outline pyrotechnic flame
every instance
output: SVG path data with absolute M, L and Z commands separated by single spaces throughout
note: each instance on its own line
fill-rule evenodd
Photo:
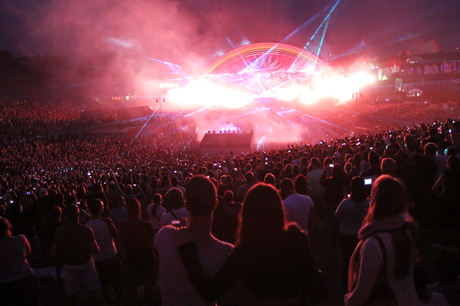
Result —
M 259 95 L 250 92 L 243 87 L 231 82 L 226 83 L 222 81 L 218 83 L 209 80 L 201 79 L 193 80 L 186 86 L 179 88 L 174 88 L 177 84 L 162 83 L 158 85 L 162 88 L 168 89 L 167 97 L 168 103 L 164 107 L 165 109 L 176 110 L 194 110 L 204 107 L 216 109 L 237 109 L 248 105 L 253 101 L 255 97 L 271 98 L 285 102 L 299 102 L 303 104 L 312 104 L 317 103 L 322 99 L 334 99 L 341 103 L 349 101 L 353 101 L 353 94 L 360 91 L 363 87 L 374 82 L 374 77 L 364 72 L 359 72 L 346 77 L 340 74 L 329 71 L 328 73 L 314 75 L 312 79 L 308 84 L 292 80 L 271 89 Z
M 196 81 L 191 81 L 189 84 L 182 88 L 173 89 L 168 92 L 167 96 L 170 106 L 183 109 L 197 109 L 201 107 L 212 107 L 224 109 L 235 109 L 243 107 L 249 104 L 252 100 L 253 96 L 240 89 L 234 88 L 230 86 L 221 85 L 201 80 Z

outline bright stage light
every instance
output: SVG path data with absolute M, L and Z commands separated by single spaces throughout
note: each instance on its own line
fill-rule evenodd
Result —
M 316 93 L 312 92 L 308 87 L 300 85 L 294 85 L 294 86 L 283 88 L 277 90 L 274 96 L 278 100 L 290 102 L 297 100 L 304 104 L 311 104 L 317 101 L 319 97 Z
M 225 109 L 236 109 L 247 105 L 252 101 L 253 96 L 241 90 L 227 86 L 219 85 L 209 82 L 200 80 L 198 81 L 193 81 L 183 88 L 176 88 L 169 91 L 167 95 L 167 99 L 178 108 L 185 109 L 192 109 L 202 107 L 213 107 Z
M 171 88 L 179 86 L 175 83 L 170 83 L 164 82 L 166 83 L 161 83 L 157 86 L 162 89 L 165 88 Z
M 348 77 L 344 77 L 343 75 L 337 75 L 339 74 L 317 76 L 313 78 L 312 83 L 313 92 L 317 97 L 317 99 L 322 98 L 326 98 L 331 97 L 339 100 L 339 102 L 343 102 L 351 99 L 353 93 L 359 92 L 361 88 L 376 81 L 373 76 L 363 72 L 364 73 L 356 73 Z
M 319 60 L 316 56 L 305 51 L 288 45 L 266 43 L 264 44 L 255 44 L 237 48 L 217 59 L 204 74 L 195 80 L 187 79 L 190 83 L 183 87 L 175 82 L 163 81 L 158 84 L 156 88 L 166 89 L 168 102 L 163 108 L 174 110 L 194 110 L 202 108 L 217 109 L 236 109 L 246 106 L 255 101 L 256 97 L 260 98 L 257 103 L 270 103 L 278 101 L 282 104 L 294 103 L 311 104 L 326 100 L 335 100 L 341 102 L 352 100 L 352 94 L 361 91 L 362 87 L 375 82 L 375 77 L 360 68 L 351 70 L 349 75 L 345 76 L 338 71 Z M 241 72 L 236 74 L 236 70 Z
M 316 102 L 319 98 L 319 97 L 316 93 L 312 92 L 309 88 L 303 88 L 300 92 L 300 101 L 304 104 L 312 104 Z
M 275 97 L 280 100 L 285 101 L 292 101 L 298 97 L 299 95 L 298 91 L 294 88 L 281 88 L 275 93 Z
M 371 75 L 368 75 L 367 78 L 367 83 L 370 84 L 374 83 L 375 81 L 375 77 Z
M 361 88 L 375 81 L 373 76 L 364 72 L 358 72 L 346 77 L 336 73 L 331 72 L 327 74 L 316 74 L 308 85 L 297 82 L 290 82 L 283 86 L 266 91 L 259 95 L 259 97 L 269 98 L 273 98 L 280 101 L 289 102 L 297 101 L 303 104 L 313 104 L 322 99 L 328 99 L 332 98 L 342 102 L 348 101 L 352 100 L 352 94 L 360 91 Z M 254 100 L 255 94 L 245 91 L 242 87 L 231 84 L 218 84 L 205 80 L 196 80 L 191 82 L 186 86 L 181 88 L 177 88 L 177 84 L 169 83 L 162 83 L 158 85 L 170 90 L 167 95 L 170 106 L 176 109 L 197 109 L 203 107 L 207 107 L 217 109 L 236 109 L 248 105 Z M 257 76 L 264 78 L 266 76 L 261 74 Z

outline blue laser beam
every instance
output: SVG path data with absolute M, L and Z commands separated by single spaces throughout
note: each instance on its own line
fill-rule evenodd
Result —
M 314 64 L 315 69 L 316 67 L 317 61 L 323 44 L 325 35 L 328 27 L 329 21 L 331 19 L 328 19 L 325 26 L 321 40 L 316 57 L 315 63 Z
M 199 109 L 188 114 L 184 115 L 184 117 L 188 117 L 200 112 L 205 110 L 207 109 L 206 105 L 205 107 L 203 107 Z
M 252 63 L 250 64 L 249 65 L 246 61 L 238 51 L 238 55 L 243 61 L 246 66 L 246 68 L 245 69 L 249 67 Z M 235 46 L 234 45 L 228 36 L 227 39 L 233 48 L 236 50 Z M 265 88 L 258 78 L 256 78 L 257 81 L 261 87 L 265 90 Z
M 247 63 L 245 59 L 244 59 L 240 53 L 241 52 L 238 52 L 238 56 L 242 59 L 246 66 L 247 68 L 250 64 Z M 234 45 L 232 41 L 231 41 L 229 37 L 227 37 L 228 42 L 229 42 L 232 47 L 232 48 L 236 50 L 237 49 Z
M 265 135 L 261 137 L 258 142 L 257 147 L 257 151 L 259 151 L 261 145 L 263 146 L 263 150 L 265 150 L 265 146 L 264 143 L 266 136 L 267 135 Z
M 328 8 L 328 6 L 327 6 L 322 9 L 322 10 L 317 13 L 312 17 L 308 20 L 306 21 L 296 29 L 287 36 L 285 37 L 283 41 L 285 41 L 292 37 L 294 35 L 301 29 L 312 22 L 314 20 Z
M 270 108 L 264 107 L 266 108 L 258 109 L 256 107 L 254 111 L 247 112 L 239 115 L 237 115 L 232 117 L 232 119 L 234 118 L 241 117 L 253 114 L 258 112 L 264 115 L 262 112 L 263 111 L 270 109 L 272 108 Z
M 153 117 L 160 106 L 157 106 L 157 107 L 149 118 L 145 123 L 144 125 L 137 134 L 134 138 L 133 141 L 136 140 L 136 139 L 140 134 L 148 123 L 152 117 Z
M 336 125 L 325 120 L 320 119 L 316 117 L 309 115 L 305 113 L 303 113 L 297 110 L 294 111 L 297 112 L 301 114 L 306 117 L 310 118 L 323 123 L 336 127 L 346 131 L 351 131 L 341 126 Z
M 252 65 L 253 64 L 259 61 L 265 56 L 271 53 L 279 44 L 280 43 L 277 43 L 254 61 L 251 65 L 243 69 L 242 71 L 238 72 L 238 74 L 246 73 L 247 71 Z
M 182 69 L 179 65 L 167 62 L 152 58 L 148 57 L 147 58 L 153 61 L 161 63 L 166 65 L 174 72 L 172 73 L 183 75 L 187 75 Z
M 361 48 L 360 50 L 359 45 L 358 45 L 350 49 L 351 51 L 344 53 L 328 59 L 329 60 L 337 59 L 343 57 L 361 52 L 367 51 L 385 46 L 386 46 L 404 41 L 413 39 L 419 37 L 423 35 L 422 33 L 418 33 L 409 36 L 388 42 L 383 43 L 375 46 L 370 46 L 367 48 Z
M 311 42 L 324 24 L 326 21 L 327 23 L 332 13 L 340 2 L 340 0 L 337 0 L 337 1 L 332 7 L 328 13 L 319 26 L 311 37 L 309 41 L 307 43 L 303 48 L 305 51 L 307 48 L 307 47 Z M 299 54 L 296 59 L 291 65 L 289 69 L 289 70 L 292 69 L 292 68 L 299 58 L 300 56 L 300 54 Z M 315 67 L 316 65 L 317 60 L 316 58 Z M 323 34 L 323 39 L 324 37 L 324 32 Z M 318 59 L 318 56 L 317 57 Z
M 318 32 L 319 30 L 330 17 L 332 13 L 340 2 L 340 0 L 337 0 L 337 1 L 331 9 L 320 25 L 310 39 L 305 46 L 304 49 L 306 49 L 306 48 L 313 39 Z
M 189 141 L 187 143 L 183 149 L 184 152 L 185 150 L 189 145 L 197 134 L 196 131 L 191 137 Z
M 294 124 L 283 116 L 280 112 L 276 112 L 276 114 L 277 114 L 286 121 L 290 124 L 292 125 L 290 126 L 294 126 Z

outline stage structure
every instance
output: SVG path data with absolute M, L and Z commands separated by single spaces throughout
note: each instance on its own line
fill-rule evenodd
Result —
M 206 133 L 203 138 L 200 145 L 200 151 L 202 156 L 218 156 L 229 155 L 232 151 L 234 154 L 249 153 L 254 150 L 254 133 Z
M 240 47 L 226 53 L 213 62 L 203 74 L 202 79 L 210 80 L 215 82 L 234 83 L 246 88 L 263 97 L 264 93 L 276 91 L 283 87 L 290 86 L 294 83 L 307 85 L 313 75 L 327 71 L 328 66 L 322 62 L 319 58 L 303 49 L 289 45 L 277 43 L 257 43 Z

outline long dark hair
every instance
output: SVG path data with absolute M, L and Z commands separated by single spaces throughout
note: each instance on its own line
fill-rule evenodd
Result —
M 271 185 L 260 183 L 251 188 L 247 193 L 244 199 L 242 214 L 242 220 L 237 240 L 236 245 L 247 247 L 268 247 L 278 240 L 278 239 L 286 230 L 286 223 L 284 210 L 281 198 L 277 190 Z
M 352 179 L 350 183 L 350 191 L 351 189 L 350 195 L 350 199 L 357 203 L 359 203 L 365 200 L 367 196 L 363 178 L 357 176 Z
M 345 173 L 342 166 L 339 164 L 334 164 L 334 167 L 332 168 L 331 175 L 333 179 L 338 180 L 343 180 L 345 175 Z
M 153 206 L 151 211 L 151 215 L 150 217 L 155 219 L 159 219 L 157 215 L 156 214 L 159 207 L 162 201 L 162 199 L 161 195 L 157 193 L 158 194 L 154 194 L 153 199 Z
M 374 183 L 371 193 L 371 198 L 370 207 L 367 215 L 364 221 L 364 225 L 379 219 L 400 215 L 406 212 L 406 190 L 399 180 L 388 175 L 381 175 Z M 412 240 L 407 231 L 407 223 L 400 228 L 390 231 L 392 238 L 393 250 L 395 258 L 394 274 L 398 280 L 407 277 L 410 273 L 410 265 L 412 254 L 412 247 L 416 244 L 413 240 L 415 235 L 412 233 Z M 413 233 L 414 226 L 410 224 L 409 230 Z
M 378 219 L 389 217 L 402 214 L 406 211 L 406 190 L 400 181 L 388 175 L 381 175 L 374 183 L 371 192 L 371 200 L 369 212 L 364 222 L 366 224 Z

